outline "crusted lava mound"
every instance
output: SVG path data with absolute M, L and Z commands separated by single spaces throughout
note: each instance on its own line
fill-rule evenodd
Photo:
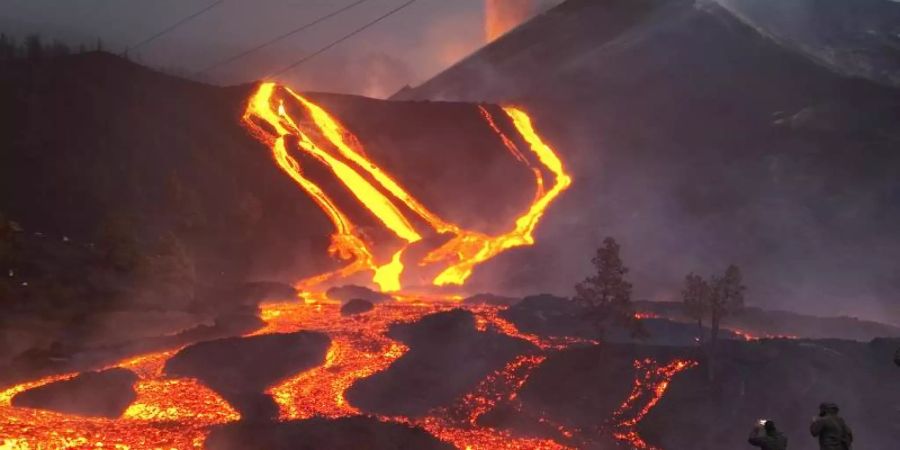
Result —
M 438 440 L 423 430 L 396 423 L 382 422 L 372 418 L 360 417 L 337 419 L 315 418 L 301 421 L 275 422 L 234 423 L 216 428 L 205 441 L 205 448 L 211 450 L 317 450 L 321 449 L 344 450 L 453 450 L 453 446 Z
M 374 308 L 374 304 L 368 300 L 358 299 L 352 299 L 342 306 L 340 310 L 341 314 L 344 316 L 356 315 L 365 313 L 370 311 Z
M 521 301 L 521 298 L 510 297 L 489 293 L 478 293 L 464 299 L 462 303 L 466 305 L 478 305 L 482 304 L 500 306 L 508 306 L 513 305 Z
M 326 296 L 331 299 L 343 302 L 347 302 L 356 299 L 361 299 L 373 303 L 378 303 L 391 300 L 393 299 L 388 295 L 362 286 L 354 285 L 345 285 L 329 288 L 326 293 Z
M 244 418 L 269 418 L 277 415 L 277 406 L 271 398 L 263 392 L 267 387 L 284 378 L 322 364 L 331 341 L 325 334 L 311 332 L 298 332 L 286 334 L 273 334 L 257 336 L 228 338 L 197 343 L 180 351 L 166 362 L 165 371 L 170 375 L 196 378 L 217 392 L 237 409 Z
M 511 306 L 500 313 L 502 317 L 512 322 L 520 331 L 545 336 L 575 336 L 589 338 L 598 338 L 598 328 L 584 318 L 584 312 L 582 308 L 568 299 L 547 294 L 541 294 L 526 297 L 516 304 Z
M 500 369 L 515 356 L 534 350 L 534 346 L 528 342 L 491 331 L 485 332 L 478 331 L 473 313 L 457 309 L 426 316 L 416 323 L 394 325 L 387 335 L 411 347 L 409 351 L 396 361 L 386 370 L 356 383 L 346 392 L 348 400 L 354 405 L 367 411 L 386 415 L 421 416 L 435 407 L 450 405 L 454 400 L 474 390 L 480 381 L 492 372 Z
M 119 417 L 136 398 L 133 385 L 138 379 L 137 375 L 126 369 L 114 368 L 102 371 L 83 373 L 71 379 L 60 381 L 28 390 L 18 394 L 12 398 L 12 406 L 44 409 L 69 414 L 115 418 Z

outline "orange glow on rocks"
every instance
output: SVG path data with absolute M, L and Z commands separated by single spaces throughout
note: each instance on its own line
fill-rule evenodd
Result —
M 458 297 L 426 298 L 402 292 L 401 276 L 412 253 L 405 250 L 428 234 L 448 235 L 444 243 L 413 264 L 436 267 L 434 285 L 463 284 L 478 265 L 509 249 L 534 244 L 533 233 L 549 205 L 573 183 L 556 153 L 535 130 L 530 117 L 521 108 L 503 107 L 509 130 L 515 130 L 527 146 L 520 149 L 486 108 L 477 109 L 509 153 L 535 174 L 535 198 L 527 210 L 518 215 L 508 232 L 494 236 L 463 228 L 435 214 L 367 156 L 359 140 L 323 108 L 291 90 L 265 82 L 253 93 L 242 119 L 247 129 L 270 149 L 274 162 L 300 189 L 310 196 L 334 226 L 329 252 L 346 263 L 345 267 L 297 282 L 302 301 L 262 305 L 260 317 L 266 325 L 249 335 L 294 332 L 302 330 L 324 332 L 332 341 L 323 365 L 287 378 L 266 389 L 279 407 L 279 419 L 336 418 L 365 414 L 347 400 L 345 394 L 354 383 L 386 369 L 409 349 L 386 335 L 391 324 L 417 321 L 427 314 L 463 308 L 474 314 L 479 331 L 493 331 L 531 342 L 536 348 L 507 362 L 504 367 L 489 375 L 470 393 L 419 418 L 381 416 L 377 419 L 415 425 L 461 449 L 563 449 L 569 447 L 553 439 L 518 437 L 511 432 L 479 425 L 479 418 L 502 403 L 523 411 L 517 394 L 533 371 L 553 352 L 577 344 L 594 345 L 598 342 L 569 338 L 549 339 L 522 332 L 499 315 L 499 306 L 460 304 Z M 12 397 L 26 390 L 77 375 L 65 374 L 23 383 L 0 391 L 0 449 L 114 448 L 119 449 L 200 449 L 212 426 L 240 420 L 240 414 L 216 393 L 195 379 L 165 376 L 163 367 L 179 348 L 130 357 L 110 366 L 130 369 L 138 375 L 136 400 L 116 419 L 91 418 L 12 406 Z M 616 414 L 616 436 L 635 445 L 642 442 L 633 428 L 660 399 L 674 375 L 695 363 L 681 360 L 662 366 L 649 360 L 634 363 L 639 374 L 633 392 Z M 364 235 L 334 199 L 304 173 L 297 155 L 301 153 L 329 170 L 399 243 L 395 248 L 374 252 L 374 244 Z M 357 316 L 342 316 L 339 304 L 317 293 L 323 283 L 335 281 L 367 271 L 383 292 L 394 292 L 395 301 L 381 303 L 368 313 Z M 557 426 L 563 441 L 578 431 Z M 389 261 L 376 261 L 376 255 L 392 255 Z M 552 186 L 545 186 L 544 176 L 553 179 Z
M 422 418 L 379 416 L 378 420 L 399 422 L 422 427 L 433 435 L 462 449 L 482 450 L 499 449 L 565 449 L 566 445 L 551 439 L 517 437 L 508 431 L 478 425 L 478 418 L 504 401 L 521 411 L 517 395 L 533 370 L 545 360 L 547 353 L 581 341 L 574 340 L 548 340 L 518 331 L 515 326 L 499 317 L 500 307 L 487 305 L 462 305 L 454 301 L 407 297 L 402 301 L 379 304 L 373 311 L 358 317 L 341 316 L 340 305 L 310 294 L 307 301 L 264 305 L 260 315 L 267 325 L 252 335 L 306 330 L 326 333 L 333 340 L 324 364 L 281 381 L 267 390 L 277 403 L 280 419 L 335 418 L 365 414 L 346 400 L 345 392 L 355 382 L 386 369 L 408 350 L 404 345 L 386 337 L 390 324 L 416 321 L 428 314 L 463 307 L 475 315 L 479 329 L 495 331 L 532 342 L 541 350 L 537 353 L 520 355 L 483 380 L 475 390 L 448 406 L 435 409 Z M 165 377 L 162 366 L 177 350 L 131 357 L 112 366 L 133 370 L 140 378 L 136 385 L 138 398 L 119 419 L 97 419 L 11 406 L 10 401 L 14 395 L 25 390 L 70 377 L 75 374 L 55 376 L 17 385 L 0 392 L 0 412 L 6 420 L 0 424 L 0 435 L 6 439 L 3 449 L 109 448 L 130 449 L 171 448 L 201 448 L 211 426 L 238 420 L 240 416 L 219 396 L 195 380 Z M 634 430 L 637 424 L 657 403 L 676 374 L 695 365 L 692 361 L 677 360 L 663 366 L 649 359 L 635 362 L 636 377 L 632 392 L 615 413 L 615 437 L 637 448 L 650 448 Z M 582 431 L 555 425 L 564 440 Z M 540 423 L 549 424 L 549 419 L 541 418 Z

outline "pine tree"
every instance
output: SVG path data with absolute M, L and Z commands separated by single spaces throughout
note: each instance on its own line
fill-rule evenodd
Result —
M 592 263 L 597 270 L 596 274 L 587 278 L 575 286 L 576 294 L 574 300 L 587 309 L 589 317 L 593 319 L 602 333 L 602 324 L 611 320 L 618 322 L 627 326 L 634 336 L 644 336 L 645 332 L 640 323 L 634 316 L 634 310 L 631 301 L 632 285 L 624 278 L 628 271 L 620 256 L 620 246 L 613 238 L 607 237 L 592 259 Z

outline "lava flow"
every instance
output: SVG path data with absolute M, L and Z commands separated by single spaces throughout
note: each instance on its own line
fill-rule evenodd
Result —
M 676 360 L 666 365 L 661 366 L 655 361 L 651 359 L 633 361 L 636 374 L 632 390 L 628 397 L 620 406 L 613 415 L 616 430 L 613 434 L 616 439 L 628 443 L 634 449 L 659 450 L 644 441 L 635 429 L 637 425 L 662 398 L 672 379 L 675 375 L 685 370 L 696 366 L 697 362 L 686 360 Z M 643 399 L 643 406 L 638 406 Z
M 248 105 L 243 117 L 244 123 L 254 136 L 270 148 L 279 167 L 310 195 L 335 226 L 330 252 L 349 264 L 336 271 L 316 276 L 298 283 L 298 288 L 307 291 L 328 280 L 343 278 L 365 270 L 373 273 L 373 282 L 386 292 L 399 291 L 402 285 L 400 280 L 405 267 L 402 261 L 403 252 L 407 245 L 423 240 L 423 231 L 416 229 L 405 211 L 426 224 L 431 229 L 426 232 L 449 236 L 447 241 L 429 252 L 418 262 L 419 266 L 438 266 L 438 274 L 431 280 L 434 285 L 461 285 L 468 279 L 476 266 L 511 248 L 534 244 L 533 232 L 549 205 L 571 185 L 571 180 L 558 156 L 534 129 L 531 119 L 524 111 L 511 107 L 504 107 L 505 114 L 531 150 L 528 157 L 502 132 L 489 112 L 481 107 L 480 112 L 508 150 L 522 163 L 534 172 L 537 195 L 527 210 L 517 217 L 512 228 L 504 234 L 491 236 L 478 231 L 466 229 L 435 214 L 417 199 L 393 177 L 368 158 L 359 140 L 336 119 L 321 107 L 290 89 L 271 83 L 262 83 Z M 326 167 L 384 227 L 405 243 L 392 251 L 391 261 L 376 262 L 371 243 L 330 196 L 306 175 L 293 152 L 306 154 Z M 550 189 L 545 189 L 543 175 L 537 163 L 554 175 L 555 183 Z
M 463 228 L 436 215 L 367 157 L 360 141 L 324 109 L 288 88 L 264 82 L 251 97 L 242 120 L 247 128 L 271 149 L 276 164 L 315 201 L 334 226 L 329 252 L 348 263 L 340 269 L 297 282 L 303 301 L 262 305 L 260 316 L 266 325 L 252 335 L 310 330 L 328 334 L 332 342 L 322 366 L 286 378 L 265 390 L 278 404 L 280 420 L 299 420 L 315 417 L 335 418 L 367 414 L 348 402 L 344 394 L 356 382 L 386 369 L 409 349 L 386 336 L 391 324 L 417 321 L 427 314 L 463 307 L 475 315 L 478 331 L 490 330 L 533 343 L 537 349 L 510 361 L 453 404 L 430 411 L 423 417 L 375 417 L 420 427 L 461 449 L 561 449 L 574 432 L 557 425 L 557 438 L 518 437 L 507 431 L 481 425 L 478 418 L 502 404 L 524 414 L 525 408 L 516 396 L 532 372 L 553 352 L 577 344 L 593 345 L 597 342 L 574 339 L 547 339 L 519 331 L 513 324 L 500 317 L 498 305 L 464 305 L 450 299 L 426 300 L 416 296 L 399 294 L 360 317 L 342 316 L 339 304 L 316 292 L 317 286 L 362 272 L 371 272 L 373 282 L 386 292 L 400 291 L 406 248 L 430 235 L 445 235 L 445 241 L 416 262 L 421 267 L 435 267 L 434 285 L 463 284 L 477 265 L 510 248 L 534 244 L 533 232 L 548 206 L 572 183 L 560 159 L 535 130 L 527 113 L 509 106 L 503 111 L 530 151 L 522 151 L 485 107 L 478 110 L 509 153 L 535 174 L 535 197 L 528 209 L 521 213 L 507 232 L 494 236 Z M 196 380 L 165 375 L 164 364 L 179 348 L 130 358 L 109 366 L 130 369 L 139 376 L 135 388 L 137 398 L 118 419 L 94 418 L 12 406 L 12 398 L 22 391 L 74 377 L 75 373 L 47 377 L 0 390 L 0 446 L 2 450 L 93 448 L 140 449 L 175 449 L 202 448 L 212 426 L 237 421 L 241 416 L 219 395 Z M 662 366 L 649 360 L 635 364 L 645 374 L 637 378 L 634 392 L 615 415 L 617 437 L 632 443 L 643 443 L 633 428 L 662 396 L 672 376 L 694 364 L 685 360 Z M 330 195 L 305 175 L 296 154 L 323 165 L 401 244 L 387 252 L 373 252 L 373 244 Z M 553 187 L 546 188 L 544 178 L 549 173 L 554 177 Z M 376 261 L 375 255 L 392 254 L 389 261 Z M 550 421 L 539 414 L 534 414 L 543 425 Z
M 11 406 L 11 399 L 15 394 L 34 387 L 69 378 L 75 374 L 56 376 L 18 385 L 0 392 L 0 412 L 6 420 L 0 424 L 1 449 L 117 448 L 122 449 L 166 448 L 201 448 L 211 426 L 237 420 L 239 416 L 221 397 L 193 379 L 167 377 L 162 370 L 165 361 L 174 354 L 174 350 L 135 357 L 113 365 L 133 370 L 141 377 L 136 386 L 138 398 L 119 419 L 90 418 Z M 362 317 L 341 316 L 339 304 L 322 299 L 311 298 L 311 302 L 295 302 L 264 305 L 260 315 L 267 325 L 253 334 L 309 330 L 325 332 L 333 341 L 323 365 L 281 381 L 267 390 L 279 406 L 281 419 L 288 420 L 322 417 L 336 418 L 365 414 L 346 400 L 345 391 L 355 382 L 387 368 L 408 350 L 405 346 L 388 338 L 385 333 L 391 324 L 416 321 L 428 314 L 462 307 L 457 302 L 404 300 L 382 304 Z M 560 442 L 572 434 L 559 425 L 559 439 L 516 437 L 511 432 L 478 425 L 478 417 L 505 402 L 522 409 L 515 396 L 532 371 L 546 358 L 546 354 L 566 345 L 523 333 L 498 316 L 499 306 L 465 305 L 476 316 L 479 329 L 490 329 L 533 342 L 541 349 L 540 353 L 521 355 L 487 378 L 473 391 L 448 407 L 438 408 L 422 418 L 378 417 L 382 421 L 394 421 L 422 427 L 433 435 L 462 449 L 560 449 L 568 447 Z M 643 443 L 633 428 L 662 396 L 673 376 L 695 363 L 680 360 L 664 366 L 648 360 L 636 362 L 636 369 L 643 374 L 636 379 L 634 391 L 616 414 L 616 437 L 636 446 Z

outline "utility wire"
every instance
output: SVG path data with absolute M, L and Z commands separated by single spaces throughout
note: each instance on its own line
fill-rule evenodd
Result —
M 300 65 L 358 34 L 406 8 L 418 0 L 410 0 L 405 3 L 391 10 L 384 14 L 336 40 L 332 42 L 312 53 L 285 67 L 274 73 L 272 76 L 277 76 L 295 68 Z
M 194 74 L 199 75 L 237 60 L 268 46 L 280 41 L 340 14 L 357 6 L 371 0 L 358 0 L 354 2 L 305 24 L 260 44 L 235 55 L 209 65 Z
M 203 9 L 184 18 L 167 27 L 161 31 L 149 37 L 126 49 L 126 51 L 137 49 L 137 48 L 147 44 L 168 33 L 174 30 L 180 26 L 196 18 L 217 6 L 221 5 L 225 0 L 219 0 L 212 4 L 211 4 Z

